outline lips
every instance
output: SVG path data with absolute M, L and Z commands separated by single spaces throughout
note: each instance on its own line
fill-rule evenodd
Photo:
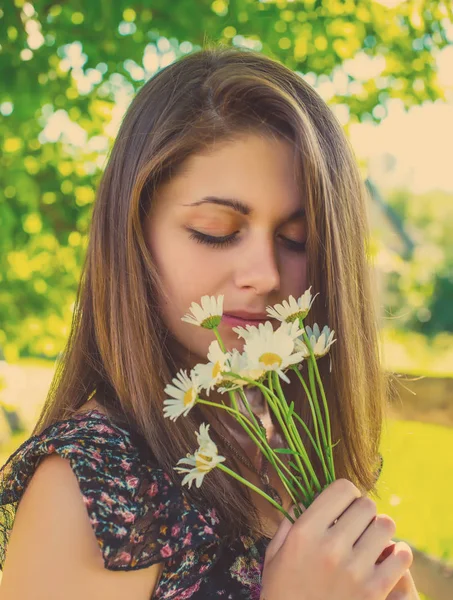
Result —
M 251 325 L 257 326 L 261 323 L 264 323 L 266 321 L 274 321 L 267 315 L 258 314 L 258 318 L 255 313 L 252 317 L 250 313 L 241 312 L 243 313 L 228 314 L 224 313 L 222 317 L 222 322 L 228 325 L 233 326 L 244 326 L 248 324 Z
M 231 313 L 227 311 L 223 311 L 226 315 L 239 318 L 246 320 L 266 320 L 269 318 L 266 312 L 260 312 L 256 311 L 252 312 L 253 311 L 235 310 L 233 309 Z

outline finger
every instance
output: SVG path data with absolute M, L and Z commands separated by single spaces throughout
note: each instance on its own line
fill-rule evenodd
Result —
M 354 501 L 351 505 L 339 519 L 335 524 L 332 534 L 341 537 L 348 546 L 353 546 L 371 523 L 375 519 L 377 510 L 375 502 L 366 496 L 362 496 Z
M 375 579 L 380 582 L 380 588 L 384 594 L 389 594 L 394 587 L 411 565 L 413 560 L 412 552 L 409 546 L 403 542 L 397 542 L 393 547 L 390 555 L 381 563 L 375 566 Z
M 284 517 L 279 525 L 277 531 L 272 539 L 269 543 L 266 549 L 265 565 L 273 558 L 280 548 L 284 543 L 287 536 L 290 530 L 293 525 L 290 520 Z M 288 513 L 294 521 L 297 521 L 297 517 L 295 513 L 295 509 L 296 505 L 292 505 L 288 512 Z M 302 513 L 306 510 L 302 503 L 298 504 L 300 510 Z
M 365 564 L 376 564 L 376 562 L 382 554 L 382 549 L 388 545 L 391 537 L 395 534 L 396 526 L 395 522 L 386 514 L 378 514 L 365 530 L 357 541 L 353 547 L 354 554 Z
M 337 479 L 321 492 L 319 496 L 305 511 L 307 516 L 313 524 L 313 528 L 320 532 L 323 528 L 326 532 L 332 525 L 349 507 L 355 500 L 361 497 L 361 492 L 352 482 L 346 479 Z M 296 521 L 295 527 L 298 526 Z

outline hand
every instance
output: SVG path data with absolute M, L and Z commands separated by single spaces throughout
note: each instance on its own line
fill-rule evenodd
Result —
M 386 600 L 420 600 L 420 597 L 416 589 L 414 581 L 411 574 L 408 569 L 406 572 L 393 589 L 387 597 Z
M 408 568 L 403 575 L 395 585 L 389 594 L 387 595 L 386 600 L 420 600 L 420 597 L 416 589 L 415 583 Z M 391 541 L 386 547 L 376 562 L 378 564 L 384 561 L 387 557 L 391 555 L 395 547 L 395 542 Z
M 362 600 L 367 597 L 376 600 L 419 600 L 416 595 L 401 596 L 399 592 L 410 588 L 411 579 L 405 575 L 414 560 L 410 547 L 404 542 L 393 543 L 391 539 L 397 527 L 389 516 L 376 514 L 376 504 L 370 498 L 364 497 L 353 483 L 345 479 L 339 479 L 330 484 L 292 524 L 287 518 L 283 520 L 266 550 L 262 576 L 261 600 L 333 600 L 332 593 L 336 600 Z M 294 518 L 294 506 L 289 511 Z

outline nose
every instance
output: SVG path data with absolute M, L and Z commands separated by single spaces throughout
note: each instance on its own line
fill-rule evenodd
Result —
M 261 241 L 253 240 L 240 256 L 236 272 L 236 285 L 239 287 L 253 287 L 258 295 L 265 295 L 271 292 L 279 290 L 280 284 L 280 275 L 275 252 L 274 240 L 268 240 L 266 239 Z

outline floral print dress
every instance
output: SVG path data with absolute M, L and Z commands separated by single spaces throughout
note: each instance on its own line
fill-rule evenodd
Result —
M 144 568 L 156 563 L 164 563 L 164 569 L 151 599 L 181 599 L 206 600 L 212 598 L 259 600 L 265 548 L 271 539 L 265 537 L 255 540 L 247 536 L 240 536 L 236 543 L 227 545 L 219 533 L 219 520 L 214 509 L 202 511 L 188 501 L 181 488 L 173 483 L 166 472 L 144 460 L 133 435 L 125 429 L 115 424 L 103 413 L 93 409 L 52 425 L 40 434 L 29 438 L 12 454 L 0 470 L 0 569 L 3 569 L 9 536 L 11 532 L 18 504 L 41 459 L 54 453 L 68 460 L 77 479 L 90 522 L 99 545 L 105 568 L 111 570 L 132 570 Z

